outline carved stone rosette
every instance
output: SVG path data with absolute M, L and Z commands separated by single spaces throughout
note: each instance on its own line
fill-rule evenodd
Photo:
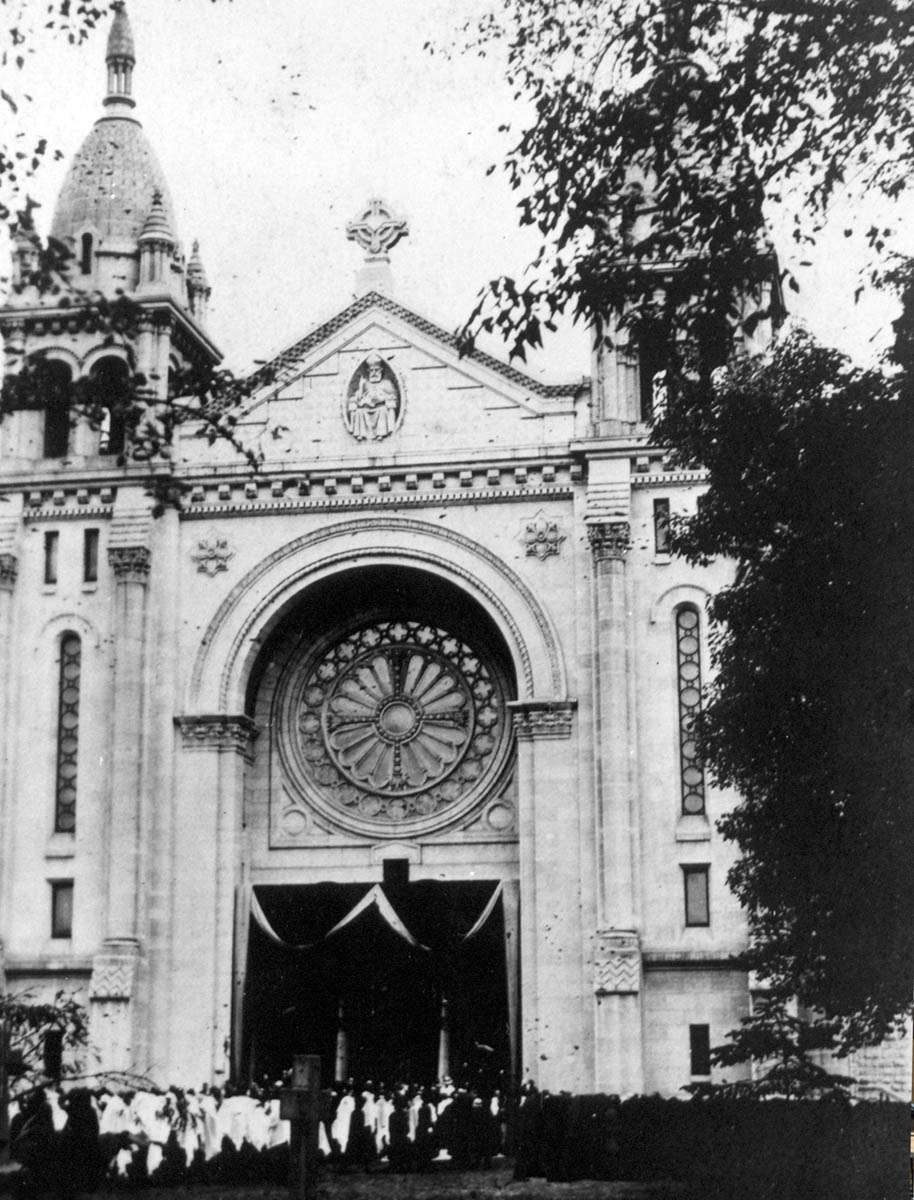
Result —
M 588 524 L 588 536 L 595 562 L 614 561 L 624 561 L 631 546 L 631 534 L 628 522 L 620 522 L 604 523 Z
M 566 539 L 558 518 L 552 517 L 541 510 L 532 518 L 523 522 L 518 540 L 524 545 L 527 556 L 535 557 L 542 561 L 551 556 L 558 556 L 561 552 L 562 544 Z
M 234 751 L 247 757 L 251 754 L 253 743 L 259 731 L 254 722 L 245 715 L 202 714 L 193 716 L 177 716 L 174 721 L 180 732 L 184 749 L 218 750 Z
M 151 564 L 151 552 L 148 546 L 137 545 L 131 546 L 110 547 L 108 551 L 109 563 L 118 581 L 147 583 Z
M 595 940 L 594 969 L 594 987 L 597 995 L 634 994 L 640 992 L 641 972 L 641 954 L 638 935 L 632 932 L 598 931 Z
M 0 553 L 0 590 L 5 591 L 12 591 L 17 579 L 18 573 L 18 560 L 17 556 L 10 553 Z
M 574 712 L 577 706 L 577 700 L 564 700 L 562 701 L 541 701 L 513 702 L 509 706 L 513 714 L 513 723 L 516 736 L 519 740 L 531 740 L 539 738 L 570 738 L 573 726 Z
M 234 551 L 231 549 L 227 538 L 221 535 L 215 530 L 210 530 L 206 536 L 198 541 L 197 551 L 191 554 L 191 558 L 197 565 L 198 572 L 213 577 L 220 572 L 228 570 L 229 561 L 234 557 Z

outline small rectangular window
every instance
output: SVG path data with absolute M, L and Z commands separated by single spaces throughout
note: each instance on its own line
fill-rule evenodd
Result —
M 655 553 L 660 554 L 670 554 L 670 502 L 667 497 L 653 500 L 654 537 L 655 541 Z
M 710 1046 L 710 1027 L 706 1024 L 690 1024 L 689 1028 L 691 1075 L 694 1077 L 699 1076 L 708 1077 L 711 1073 Z
M 58 559 L 59 533 L 55 531 L 47 531 L 44 536 L 44 584 L 49 585 L 57 584 L 58 579 Z
M 85 583 L 98 582 L 99 529 L 85 529 L 84 534 L 83 561 L 83 579 Z
M 683 866 L 685 894 L 685 922 L 687 926 L 706 926 L 710 925 L 709 912 L 709 869 L 708 865 L 696 866 Z
M 74 885 L 72 881 L 57 881 L 51 883 L 52 895 L 51 928 L 51 937 L 55 939 L 67 939 L 72 938 Z

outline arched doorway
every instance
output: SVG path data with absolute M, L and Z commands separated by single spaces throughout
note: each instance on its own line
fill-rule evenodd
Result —
M 514 746 L 508 705 L 518 691 L 511 658 L 496 625 L 480 605 L 454 584 L 416 568 L 376 564 L 338 573 L 307 588 L 265 643 L 249 682 L 248 709 L 260 729 L 250 783 L 264 824 L 255 835 L 251 876 L 258 915 L 247 936 L 241 1060 L 245 1074 L 275 1076 L 297 1052 L 320 1052 L 326 1078 L 344 1073 L 377 1081 L 434 1081 L 445 1063 L 452 1073 L 491 1087 L 510 1073 L 512 1031 L 517 1029 L 517 930 L 497 891 L 509 856 L 488 857 L 481 847 L 514 843 Z M 382 898 L 350 918 L 377 884 Z M 416 852 L 412 865 L 397 847 Z M 422 846 L 431 856 L 417 869 Z M 279 883 L 271 853 L 283 866 Z

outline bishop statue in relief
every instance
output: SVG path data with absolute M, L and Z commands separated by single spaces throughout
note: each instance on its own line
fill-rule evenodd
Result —
M 359 440 L 379 440 L 393 433 L 399 413 L 400 402 L 399 393 L 395 383 L 385 372 L 384 360 L 377 353 L 373 353 L 357 372 L 350 387 L 346 408 L 346 425 L 352 435 Z

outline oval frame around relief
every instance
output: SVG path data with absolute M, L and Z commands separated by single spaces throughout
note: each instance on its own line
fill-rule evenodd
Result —
M 406 390 L 404 381 L 389 359 L 374 349 L 364 356 L 348 376 L 348 380 L 340 400 L 340 411 L 343 424 L 348 434 L 356 440 L 366 445 L 385 440 L 397 432 L 403 421 L 406 405 Z M 382 378 L 392 385 L 396 392 L 397 404 L 396 414 L 393 422 L 387 421 L 388 427 L 381 435 L 360 436 L 353 427 L 354 423 L 350 415 L 350 404 L 359 386 L 358 381 L 360 377 L 367 382 L 370 366 L 375 362 L 380 363 L 382 370 Z

